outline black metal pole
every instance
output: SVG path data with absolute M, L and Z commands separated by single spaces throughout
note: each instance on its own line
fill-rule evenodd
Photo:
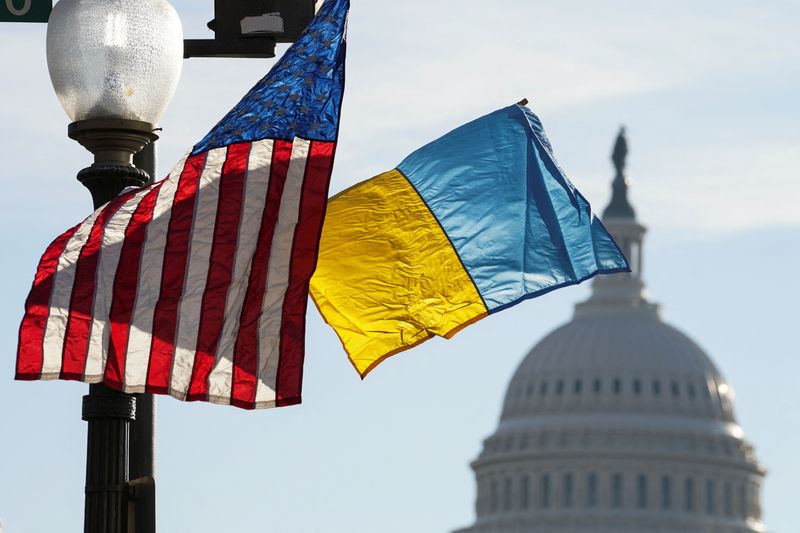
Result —
M 102 384 L 90 386 L 90 393 L 83 398 L 82 418 L 88 421 L 84 533 L 150 533 L 155 530 L 145 529 L 148 519 L 136 519 L 140 513 L 147 509 L 147 502 L 154 501 L 154 488 L 152 484 L 153 460 L 152 430 L 154 409 L 152 399 L 142 398 L 144 421 L 133 428 L 137 438 L 133 441 L 135 461 L 131 462 L 131 427 L 137 418 L 137 396 L 114 390 Z M 152 132 L 152 127 L 144 123 L 116 120 L 110 121 L 97 120 L 70 124 L 70 136 L 77 139 L 95 154 L 95 164 L 79 173 L 79 179 L 91 192 L 96 209 L 112 199 L 127 186 L 142 186 L 147 178 L 146 174 L 130 165 L 130 154 L 157 138 Z M 137 479 L 131 484 L 131 465 Z M 143 498 L 143 505 L 137 505 L 137 498 Z
M 137 405 L 137 417 L 131 424 L 130 447 L 130 476 L 134 489 L 133 500 L 134 504 L 133 515 L 134 533 L 156 533 L 155 465 L 155 438 L 156 404 L 155 397 L 150 394 L 135 394 Z M 147 172 L 150 176 L 152 181 L 158 178 L 157 171 L 157 144 L 153 141 L 136 154 L 133 160 L 136 167 Z
M 129 424 L 136 418 L 136 400 L 134 396 L 121 393 L 102 384 L 90 385 L 90 393 L 83 398 L 82 419 L 88 422 L 85 503 L 84 533 L 128 533 L 129 429 Z M 121 181 L 117 187 L 111 187 L 99 180 L 84 182 L 92 194 L 95 209 L 109 201 L 124 188 L 125 183 Z

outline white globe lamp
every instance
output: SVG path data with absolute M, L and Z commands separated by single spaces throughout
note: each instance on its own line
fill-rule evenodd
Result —
M 149 178 L 146 173 L 133 167 L 132 156 L 158 137 L 154 132 L 155 126 L 173 95 L 180 76 L 183 58 L 183 35 L 180 20 L 174 8 L 165 0 L 60 0 L 54 7 L 49 20 L 47 34 L 47 61 L 52 84 L 63 108 L 72 121 L 69 127 L 69 136 L 79 142 L 95 155 L 95 163 L 77 176 L 93 193 L 100 180 L 109 187 L 118 187 L 121 180 L 124 185 L 143 185 Z

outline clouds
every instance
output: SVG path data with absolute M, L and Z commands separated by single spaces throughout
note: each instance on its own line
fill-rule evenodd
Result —
M 334 188 L 342 188 L 394 164 L 408 152 L 465 121 L 527 96 L 554 138 L 557 155 L 578 184 L 590 191 L 596 208 L 606 200 L 610 173 L 606 156 L 619 122 L 629 123 L 634 149 L 631 172 L 641 177 L 634 191 L 653 224 L 716 230 L 800 223 L 800 213 L 785 208 L 787 201 L 753 203 L 769 181 L 771 193 L 790 199 L 797 189 L 791 181 L 776 177 L 797 175 L 797 160 L 774 155 L 773 147 L 797 145 L 800 133 L 785 113 L 796 106 L 788 88 L 798 89 L 797 47 L 792 44 L 792 17 L 782 10 L 745 2 L 696 5 L 686 2 L 672 2 L 669 9 L 629 2 L 572 2 L 532 6 L 523 2 L 481 3 L 426 3 L 407 2 L 388 6 L 355 6 L 351 28 L 351 60 L 341 146 L 357 146 L 357 150 L 341 150 Z
M 690 175 L 675 179 L 675 172 L 664 167 L 652 174 L 646 188 L 640 187 L 637 195 L 649 206 L 648 218 L 658 220 L 671 220 L 674 227 L 684 228 L 701 227 L 710 231 L 737 231 L 754 227 L 787 226 L 799 224 L 800 220 L 797 211 L 797 171 L 800 167 L 800 153 L 796 144 L 746 143 L 706 145 L 703 150 L 688 153 L 681 161 L 683 167 L 692 171 Z
M 600 4 L 584 0 L 538 4 L 520 0 L 489 3 L 471 0 L 455 3 L 414 1 L 354 3 L 350 21 L 348 82 L 339 153 L 333 186 L 335 191 L 391 167 L 414 149 L 466 121 L 526 97 L 545 122 L 562 164 L 598 207 L 606 200 L 609 175 L 606 156 L 619 122 L 629 123 L 632 143 L 631 172 L 641 177 L 634 192 L 658 225 L 689 225 L 716 230 L 729 211 L 742 213 L 735 228 L 800 222 L 800 217 L 784 209 L 753 209 L 751 198 L 760 196 L 766 178 L 773 193 L 784 199 L 796 191 L 791 180 L 778 178 L 797 174 L 797 160 L 780 151 L 800 143 L 800 133 L 790 117 L 800 80 L 792 29 L 799 9 L 751 2 L 672 2 L 667 6 L 619 0 Z M 2 101 L 20 104 L 0 106 L 0 121 L 19 125 L 0 153 L 8 163 L 5 171 L 50 184 L 55 198 L 75 187 L 70 177 L 89 157 L 63 136 L 66 121 L 50 89 L 44 58 L 42 26 L 24 26 L 0 36 L 2 49 L 18 51 L 3 58 L 4 68 L 14 73 L 15 83 L 0 87 Z M 161 173 L 216 122 L 269 67 L 273 60 L 187 60 L 181 85 L 162 122 Z M 189 37 L 212 37 L 204 24 L 213 17 L 213 2 L 175 1 Z M 17 162 L 15 157 L 43 137 L 49 141 L 38 149 L 49 159 L 62 162 L 68 176 L 54 177 L 52 166 Z M 744 139 L 756 130 L 760 138 L 747 142 L 719 142 L 721 138 Z M 689 216 L 677 219 L 670 214 L 684 210 Z M 753 172 L 770 174 L 755 181 Z

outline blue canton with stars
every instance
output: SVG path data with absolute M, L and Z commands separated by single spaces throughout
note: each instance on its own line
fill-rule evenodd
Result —
M 344 84 L 345 37 L 349 0 L 327 0 L 307 29 L 268 73 L 194 148 L 193 155 L 216 148 L 242 142 L 253 142 L 265 139 L 291 140 L 298 136 L 306 140 L 336 141 Z

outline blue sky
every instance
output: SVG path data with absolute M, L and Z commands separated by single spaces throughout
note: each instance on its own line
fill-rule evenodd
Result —
M 624 122 L 629 131 L 632 202 L 650 231 L 644 248 L 649 292 L 663 306 L 667 320 L 687 332 L 707 350 L 736 390 L 738 419 L 770 472 L 764 493 L 765 521 L 772 532 L 796 530 L 793 494 L 800 471 L 795 442 L 800 434 L 796 384 L 800 369 L 800 350 L 796 341 L 800 229 L 800 123 L 796 96 L 800 90 L 799 5 L 786 1 L 624 1 L 501 2 L 387 1 L 353 2 L 350 25 L 348 81 L 332 192 L 393 167 L 414 149 L 466 121 L 526 97 L 544 122 L 562 167 L 599 211 L 607 203 L 612 169 L 608 157 L 618 126 Z M 303 406 L 252 413 L 230 408 L 159 400 L 158 442 L 159 528 L 165 531 L 198 533 L 247 530 L 298 533 L 446 533 L 473 520 L 474 481 L 467 466 L 494 428 L 507 381 L 527 350 L 549 330 L 570 318 L 572 304 L 586 297 L 589 288 L 581 285 L 533 300 L 476 324 L 449 341 L 435 340 L 386 362 L 362 383 L 352 369 L 334 335 L 310 308 Z M 80 419 L 80 399 L 88 387 L 73 383 L 13 383 L 17 325 L 38 257 L 51 238 L 83 218 L 91 207 L 90 197 L 73 176 L 91 161 L 88 152 L 65 137 L 68 120 L 50 88 L 44 56 L 44 25 L 0 25 L 0 122 L 3 193 L 0 199 L 2 300 L 0 307 L 0 489 L 0 515 L 7 533 L 81 529 L 86 427 Z M 161 175 L 222 116 L 273 63 L 269 60 L 193 60 L 186 61 L 180 88 L 161 123 L 160 168 Z M 175 0 L 187 36 L 204 36 L 212 0 Z

